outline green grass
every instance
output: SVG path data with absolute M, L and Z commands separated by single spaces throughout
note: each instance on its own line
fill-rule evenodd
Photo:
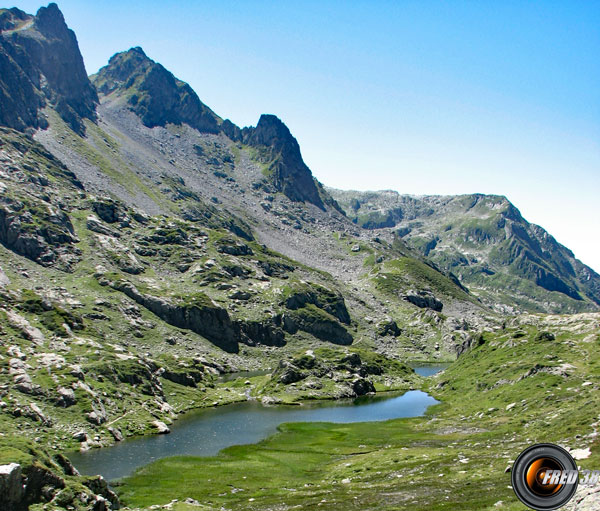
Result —
M 473 302 L 474 299 L 452 282 L 448 277 L 422 262 L 412 258 L 407 257 L 403 257 L 384 263 L 383 269 L 374 279 L 376 288 L 390 295 L 395 296 L 413 286 L 419 289 L 429 289 L 436 293 L 440 292 L 448 296 Z
M 570 447 L 591 446 L 593 456 L 584 463 L 593 468 L 600 460 L 600 443 L 597 438 L 588 436 L 599 419 L 600 401 L 600 336 L 594 332 L 595 320 L 575 319 L 580 322 L 560 327 L 553 323 L 538 327 L 527 324 L 494 333 L 484 334 L 483 343 L 461 358 L 442 374 L 430 381 L 430 392 L 444 402 L 429 410 L 425 417 L 372 423 L 340 424 L 306 423 L 281 425 L 277 434 L 257 444 L 232 447 L 211 458 L 173 458 L 161 460 L 139 470 L 118 488 L 124 503 L 130 506 L 145 507 L 191 497 L 212 508 L 243 509 L 330 509 L 493 510 L 497 502 L 503 501 L 502 509 L 523 510 L 510 489 L 510 474 L 504 472 L 522 449 L 534 442 L 547 441 Z M 549 372 L 567 363 L 573 366 L 568 377 Z M 553 331 L 557 338 L 552 341 L 539 339 L 542 329 Z

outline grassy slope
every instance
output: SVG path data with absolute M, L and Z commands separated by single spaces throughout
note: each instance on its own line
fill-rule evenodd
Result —
M 122 499 L 128 506 L 141 507 L 191 497 L 210 507 L 232 509 L 375 509 L 441 510 L 460 509 L 523 509 L 510 490 L 510 474 L 504 472 L 524 447 L 535 442 L 554 442 L 569 448 L 591 447 L 592 457 L 581 464 L 594 469 L 600 461 L 600 443 L 595 433 L 599 424 L 600 396 L 599 315 L 570 316 L 526 317 L 522 324 L 484 335 L 484 344 L 476 347 L 430 383 L 430 392 L 443 401 L 422 418 L 342 425 L 317 423 L 283 425 L 277 434 L 256 445 L 231 447 L 214 458 L 172 458 L 159 461 L 140 470 L 120 488 Z M 557 337 L 550 341 L 539 334 L 545 330 Z

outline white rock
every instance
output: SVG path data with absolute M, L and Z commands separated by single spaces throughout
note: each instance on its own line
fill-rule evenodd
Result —
M 4 287 L 10 284 L 10 280 L 3 271 L 1 267 L 0 268 L 0 287 Z
M 87 436 L 86 432 L 82 430 L 83 431 L 79 431 L 73 434 L 73 439 L 74 439 L 80 442 L 84 442 L 87 440 Z
M 588 448 L 574 449 L 570 451 L 571 456 L 576 460 L 580 460 L 589 458 L 591 454 L 591 451 L 589 447 Z
M 157 429 L 159 434 L 168 434 L 170 433 L 170 429 L 168 427 L 164 422 L 156 420 L 152 422 L 152 425 Z
M 38 328 L 31 326 L 27 320 L 18 314 L 11 310 L 7 310 L 6 314 L 9 321 L 14 327 L 22 331 L 26 338 L 37 344 L 41 343 L 46 339 L 42 333 Z
M 506 406 L 506 410 L 508 411 L 515 407 L 516 405 L 516 403 L 514 402 Z
M 37 360 L 41 366 L 50 367 L 54 367 L 59 369 L 65 365 L 65 360 L 63 356 L 53 353 L 41 353 L 36 355 Z

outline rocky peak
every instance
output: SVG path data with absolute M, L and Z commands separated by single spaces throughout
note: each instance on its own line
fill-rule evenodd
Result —
M 101 69 L 98 74 L 92 77 L 99 93 L 107 95 L 118 89 L 127 89 L 133 85 L 133 81 L 128 83 L 129 80 L 146 73 L 152 62 L 147 56 L 141 47 L 134 47 L 127 51 L 115 54 L 110 59 L 108 65 Z
M 13 30 L 24 24 L 32 19 L 32 16 L 24 12 L 17 8 L 12 8 L 10 9 L 0 10 L 0 31 Z
M 148 127 L 163 126 L 167 124 L 186 124 L 202 132 L 218 133 L 221 120 L 212 110 L 202 103 L 191 87 L 186 83 L 179 80 L 161 65 L 149 58 L 139 46 L 124 52 L 118 53 L 111 58 L 108 65 L 102 68 L 92 79 L 98 91 L 105 95 L 113 94 L 127 96 L 127 106 L 141 118 L 142 122 Z
M 53 2 L 47 7 L 41 7 L 35 17 L 28 15 L 17 9 L 11 9 L 0 13 L 0 124 L 23 131 L 30 129 L 45 128 L 48 124 L 41 111 L 46 106 L 52 106 L 72 128 L 80 134 L 84 131 L 83 118 L 95 120 L 95 109 L 97 102 L 97 95 L 87 76 L 75 34 L 67 27 L 63 15 Z
M 262 114 L 256 127 L 242 129 L 242 136 L 243 142 L 251 146 L 261 149 L 263 153 L 261 157 L 264 163 L 268 165 L 268 172 L 273 186 L 294 201 L 307 201 L 324 210 L 324 205 L 317 185 L 310 170 L 303 161 L 298 143 L 284 123 L 276 115 Z
M 286 156 L 301 159 L 299 145 L 287 127 L 277 116 L 270 114 L 262 114 L 257 125 L 254 129 L 248 130 L 248 134 L 244 139 L 251 145 L 263 145 L 272 147 L 276 150 L 286 154 Z
M 164 126 L 168 124 L 186 124 L 204 133 L 222 133 L 232 140 L 257 148 L 260 162 L 266 166 L 265 180 L 278 191 L 282 192 L 293 201 L 309 202 L 325 210 L 324 201 L 337 209 L 337 205 L 320 187 L 303 161 L 298 143 L 284 123 L 274 115 L 262 115 L 256 127 L 240 128 L 228 120 L 223 121 L 209 108 L 203 104 L 190 86 L 177 78 L 160 64 L 150 59 L 139 46 L 114 55 L 110 62 L 91 78 L 99 93 L 110 98 L 125 100 L 128 108 L 139 116 L 144 125 L 148 127 Z
M 68 29 L 64 18 L 56 3 L 51 3 L 46 7 L 40 7 L 34 20 L 35 27 L 43 34 L 52 37 L 68 38 L 75 34 Z

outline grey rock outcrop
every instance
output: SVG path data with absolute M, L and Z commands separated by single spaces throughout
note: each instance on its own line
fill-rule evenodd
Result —
M 293 334 L 300 330 L 304 331 L 311 334 L 319 339 L 337 344 L 346 345 L 352 344 L 353 338 L 351 334 L 332 316 L 328 314 L 315 313 L 315 310 L 304 307 L 283 318 L 283 326 L 286 331 Z
M 10 280 L 6 275 L 0 266 L 0 287 L 4 287 L 10 284 Z
M 375 387 L 371 381 L 363 378 L 357 378 L 352 384 L 352 389 L 356 395 L 361 396 L 366 394 L 375 392 Z
M 286 361 L 281 361 L 277 370 L 275 374 L 279 373 L 278 378 L 280 382 L 286 385 L 300 381 L 308 376 L 304 373 L 297 367 L 290 363 Z
M 410 292 L 405 296 L 405 300 L 421 308 L 428 308 L 438 312 L 441 312 L 443 308 L 443 303 L 439 300 L 430 292 L 420 290 L 422 291 L 414 291 Z
M 24 497 L 25 497 L 22 474 L 22 470 L 20 465 L 15 463 L 0 466 L 0 506 L 3 510 L 10 511 L 25 511 L 27 507 Z
M 152 422 L 152 426 L 156 429 L 159 434 L 168 434 L 170 433 L 170 429 L 168 427 L 165 423 L 161 421 L 156 420 Z
M 325 209 L 317 184 L 310 170 L 303 161 L 298 142 L 292 135 L 286 125 L 277 116 L 262 114 L 256 127 L 252 128 L 243 128 L 242 133 L 242 141 L 251 146 L 259 148 L 262 152 L 261 158 L 269 167 L 269 180 L 276 190 L 280 191 L 293 201 L 309 202 L 320 208 Z
M 150 311 L 168 323 L 177 327 L 191 330 L 205 337 L 216 345 L 229 352 L 237 352 L 239 348 L 233 323 L 226 310 L 212 303 L 207 297 L 203 296 L 201 300 L 191 300 L 186 303 L 174 304 L 164 299 L 141 293 L 130 283 L 122 281 L 112 282 L 112 287 L 122 292 Z
M 61 387 L 57 389 L 58 396 L 56 400 L 56 405 L 66 408 L 75 405 L 77 401 L 73 389 Z
M 350 324 L 351 319 L 342 295 L 322 286 L 312 285 L 307 285 L 295 291 L 287 297 L 284 303 L 286 307 L 291 310 L 297 310 L 303 307 L 307 304 L 311 304 L 325 311 L 336 318 L 341 322 L 347 325 Z
M 0 124 L 20 130 L 43 128 L 47 127 L 47 121 L 41 111 L 47 105 L 54 107 L 61 117 L 75 132 L 84 133 L 83 119 L 96 120 L 95 108 L 98 100 L 96 91 L 88 79 L 75 35 L 67 26 L 61 13 L 56 4 L 52 3 L 45 7 L 40 8 L 35 16 L 31 16 L 17 9 L 11 9 L 0 13 Z

